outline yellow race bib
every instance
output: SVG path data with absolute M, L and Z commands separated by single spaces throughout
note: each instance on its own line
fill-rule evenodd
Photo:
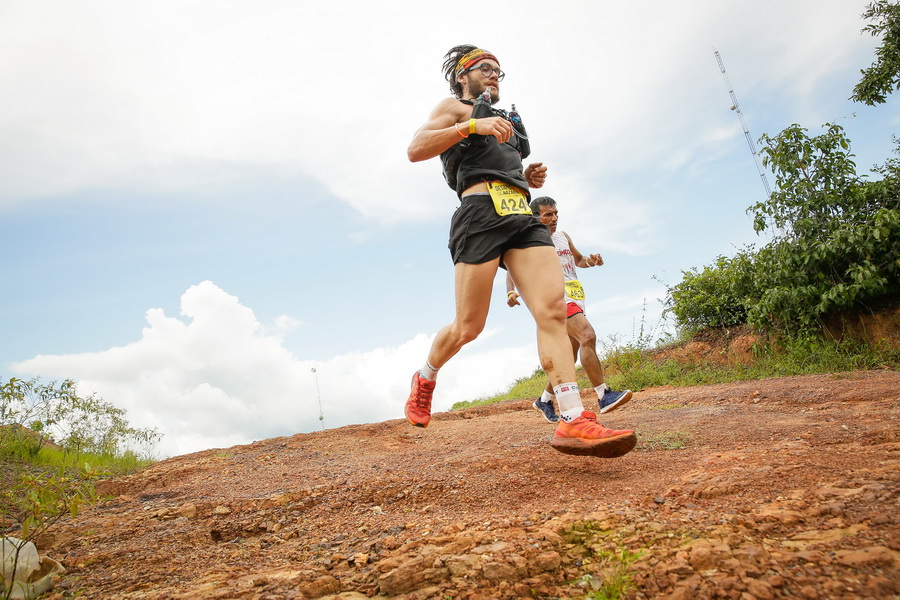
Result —
M 585 297 L 584 291 L 582 286 L 578 280 L 567 280 L 565 282 L 566 296 L 574 300 L 584 301 Z
M 526 195 L 518 188 L 499 181 L 487 182 L 489 192 L 498 215 L 503 216 L 514 214 L 520 214 L 531 215 L 532 212 L 527 201 Z

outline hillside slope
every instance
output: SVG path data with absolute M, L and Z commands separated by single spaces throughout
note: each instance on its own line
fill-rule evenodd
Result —
M 168 459 L 134 475 L 103 483 L 103 490 L 114 498 L 66 522 L 39 541 L 41 550 L 69 569 L 56 587 L 57 598 L 136 599 L 267 599 L 382 596 L 413 598 L 569 598 L 587 595 L 624 558 L 641 553 L 629 568 L 636 598 L 898 598 L 900 583 L 900 372 L 874 371 L 683 388 L 656 388 L 637 393 L 630 405 L 601 419 L 606 425 L 637 429 L 638 448 L 623 458 L 608 460 L 560 455 L 547 445 L 553 429 L 523 400 L 436 416 L 428 430 L 413 428 L 401 420 L 296 435 Z

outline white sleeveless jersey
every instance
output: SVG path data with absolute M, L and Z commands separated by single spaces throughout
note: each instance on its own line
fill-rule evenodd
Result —
M 584 298 L 573 298 L 572 296 L 577 294 L 574 290 L 582 290 L 577 277 L 575 260 L 570 248 L 568 240 L 562 231 L 558 230 L 550 235 L 557 252 L 560 264 L 562 268 L 566 285 L 566 302 L 576 304 L 584 311 Z M 583 290 L 581 294 L 583 297 Z

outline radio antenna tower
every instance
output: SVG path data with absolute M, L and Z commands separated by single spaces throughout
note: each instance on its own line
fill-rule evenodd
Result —
M 764 170 L 748 127 L 746 123 L 731 83 L 729 79 L 722 59 L 718 51 L 714 49 L 714 53 L 725 82 L 732 103 L 731 110 L 735 111 L 738 117 L 755 163 L 762 183 L 765 189 L 767 199 L 771 196 L 771 190 Z
M 321 399 L 319 391 L 319 387 L 317 373 L 316 368 L 312 366 L 311 371 L 314 375 L 316 386 L 317 396 L 320 413 L 319 415 L 319 419 L 321 423 L 322 430 L 324 431 L 324 415 L 322 407 Z

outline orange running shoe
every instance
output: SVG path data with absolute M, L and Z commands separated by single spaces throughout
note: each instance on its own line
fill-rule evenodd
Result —
M 616 430 L 607 428 L 597 422 L 595 413 L 583 411 L 580 417 L 568 423 L 561 419 L 550 445 L 555 449 L 566 454 L 611 458 L 622 456 L 632 450 L 637 442 L 637 438 L 633 430 Z
M 412 425 L 420 427 L 427 427 L 430 421 L 432 396 L 436 381 L 426 379 L 421 376 L 419 371 L 416 371 L 412 378 L 410 395 L 405 406 L 405 414 L 407 419 Z

